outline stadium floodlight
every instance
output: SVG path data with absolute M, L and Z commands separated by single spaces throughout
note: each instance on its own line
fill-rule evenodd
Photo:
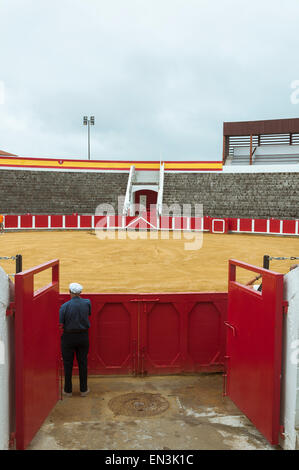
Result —
M 90 125 L 94 126 L 95 124 L 95 116 L 90 116 L 90 118 L 87 117 L 89 116 L 83 116 L 83 124 L 84 126 L 88 126 L 88 158 L 90 161 Z

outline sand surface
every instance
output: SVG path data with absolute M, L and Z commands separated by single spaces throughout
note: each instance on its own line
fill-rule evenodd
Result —
M 56 258 L 60 259 L 60 292 L 67 292 L 69 282 L 78 282 L 82 284 L 85 292 L 180 292 L 227 291 L 228 260 L 232 258 L 258 266 L 262 266 L 264 254 L 281 257 L 299 256 L 299 239 L 295 237 L 274 237 L 251 235 L 239 235 L 235 234 L 221 235 L 207 233 L 201 234 L 203 238 L 201 249 L 187 250 L 186 246 L 192 242 L 183 238 L 175 239 L 173 233 L 162 234 L 171 238 L 161 240 L 161 232 L 155 235 L 159 239 L 150 239 L 150 232 L 143 232 L 143 239 L 109 239 L 101 240 L 92 232 L 78 231 L 34 232 L 10 232 L 0 236 L 0 256 L 14 256 L 18 253 L 23 254 L 23 269 L 27 269 Z M 285 273 L 295 261 L 273 261 L 270 266 L 273 271 Z M 50 280 L 50 270 L 35 277 L 35 289 L 45 286 Z M 0 260 L 0 264 L 10 275 L 15 272 L 15 262 Z M 250 273 L 239 270 L 237 279 L 243 283 L 253 277 Z

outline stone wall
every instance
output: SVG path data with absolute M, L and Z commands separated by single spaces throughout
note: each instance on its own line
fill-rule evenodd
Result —
M 176 173 L 165 173 L 163 203 L 168 205 L 203 204 L 203 214 L 215 217 L 266 218 L 270 217 L 282 219 L 288 219 L 299 218 L 299 173 L 288 173 L 283 173 Z M 48 171 L 0 170 L 0 212 L 12 214 L 28 213 L 43 214 L 94 213 L 96 208 L 100 204 L 111 204 L 116 212 L 121 212 L 118 208 L 118 196 L 125 196 L 128 177 L 128 173 L 111 173 Z
M 128 177 L 128 173 L 112 173 L 45 171 L 4 170 L 0 170 L 0 213 L 17 214 L 25 213 L 40 214 L 61 214 L 84 213 L 95 213 L 96 207 L 100 204 L 111 204 L 117 212 L 118 196 L 125 197 Z
M 207 173 L 203 174 L 189 173 L 165 173 L 163 203 L 169 206 L 175 204 L 203 204 L 203 214 L 214 217 L 266 218 L 270 217 L 282 219 L 288 219 L 299 218 L 299 173 L 253 173 L 231 174 Z

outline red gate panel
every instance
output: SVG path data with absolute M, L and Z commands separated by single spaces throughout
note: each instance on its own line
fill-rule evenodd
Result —
M 15 322 L 16 404 L 16 446 L 19 451 L 26 448 L 58 400 L 59 394 L 58 360 L 59 342 L 58 328 L 59 271 L 59 261 L 55 260 L 15 275 L 15 303 L 16 307 Z M 34 292 L 34 275 L 47 269 L 52 269 L 52 282 L 44 288 Z
M 163 372 L 164 373 L 173 373 L 178 372 L 183 368 L 184 362 L 182 357 L 181 338 L 181 314 L 180 310 L 174 303 L 169 295 L 169 299 L 165 298 L 155 298 L 149 295 L 149 298 L 140 299 L 140 338 L 141 336 L 139 355 L 140 353 L 140 360 L 141 374 L 151 374 Z
M 141 299 L 140 334 L 141 338 L 140 351 L 142 373 L 155 374 L 168 374 L 199 371 L 206 372 L 223 371 L 225 351 L 225 340 L 224 321 L 226 320 L 227 294 L 219 293 L 165 293 L 163 294 L 151 294 L 143 295 Z
M 86 296 L 91 299 L 92 307 L 90 338 L 89 368 L 91 373 L 98 374 L 118 374 L 125 375 L 134 373 L 134 365 L 135 343 L 137 339 L 136 308 L 135 304 L 130 303 L 130 296 L 122 295 L 100 295 Z
M 229 264 L 228 319 L 226 323 L 227 329 L 227 394 L 268 440 L 273 445 L 278 444 L 279 435 L 280 401 L 280 387 L 282 335 L 283 297 L 283 275 L 232 260 Z M 247 269 L 250 279 L 252 271 L 262 274 L 262 293 L 236 282 L 236 266 Z
M 137 305 L 134 301 L 136 294 L 85 294 L 81 297 L 90 299 L 92 308 L 92 313 L 90 317 L 90 322 L 89 339 L 90 345 L 88 357 L 89 374 L 112 375 L 125 375 L 137 373 Z M 60 294 L 59 301 L 59 305 L 71 299 L 69 294 Z
M 223 370 L 225 351 L 225 339 L 224 322 L 226 318 L 227 302 L 227 293 L 164 293 L 162 294 L 85 294 L 81 297 L 90 298 L 92 306 L 91 325 L 89 334 L 90 340 L 90 347 L 88 363 L 89 367 L 89 373 L 96 374 L 168 374 L 184 372 L 196 372 L 200 371 L 211 372 Z M 70 299 L 69 294 L 61 294 L 60 299 L 60 304 Z

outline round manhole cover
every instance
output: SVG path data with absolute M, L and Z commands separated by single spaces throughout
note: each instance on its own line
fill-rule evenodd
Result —
M 110 400 L 108 404 L 109 408 L 117 415 L 134 416 L 144 417 L 147 416 L 152 416 L 160 414 L 167 410 L 169 406 L 169 402 L 165 398 L 158 394 L 145 393 L 139 392 L 141 393 L 130 393 L 118 396 Z

